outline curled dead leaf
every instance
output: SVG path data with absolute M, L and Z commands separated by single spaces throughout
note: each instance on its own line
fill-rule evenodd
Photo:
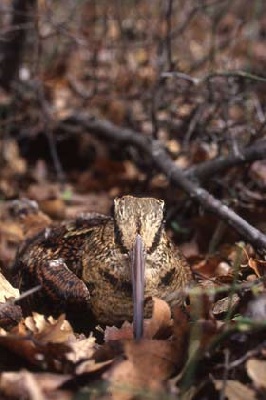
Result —
M 45 318 L 44 316 L 35 312 L 31 316 L 27 317 L 24 321 L 22 321 L 19 327 L 19 332 L 29 332 L 33 333 L 35 339 L 43 343 L 51 342 L 54 343 L 62 343 L 74 338 L 74 334 L 69 322 L 65 319 L 65 315 L 63 314 L 56 320 L 52 317 Z
M 212 309 L 213 314 L 216 315 L 224 314 L 232 311 L 239 303 L 240 297 L 235 293 L 230 296 L 227 296 L 223 298 L 216 301 L 213 306 Z
M 171 310 L 169 304 L 163 300 L 153 297 L 153 309 L 152 318 L 148 320 L 144 328 L 144 338 L 149 339 L 156 337 L 156 338 L 160 338 L 163 333 L 167 331 L 172 326 L 171 317 Z

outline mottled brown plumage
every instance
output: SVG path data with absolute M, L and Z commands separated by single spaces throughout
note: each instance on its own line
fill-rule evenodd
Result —
M 93 215 L 89 214 L 72 221 L 50 226 L 36 236 L 26 242 L 19 251 L 15 267 L 19 278 L 19 285 L 22 291 L 38 285 L 42 286 L 40 293 L 31 296 L 37 300 L 32 303 L 36 309 L 49 309 L 45 312 L 54 314 L 71 306 L 78 312 L 83 305 L 88 306 L 100 323 L 109 324 L 119 323 L 125 320 L 132 320 L 133 307 L 132 302 L 132 289 L 130 260 L 133 244 L 138 233 L 141 237 L 144 245 L 145 265 L 145 314 L 148 314 L 150 307 L 150 298 L 154 296 L 164 299 L 171 305 L 182 302 L 183 298 L 179 291 L 192 280 L 190 269 L 182 254 L 172 243 L 166 235 L 163 224 L 163 216 L 164 202 L 151 198 L 137 198 L 130 196 L 125 196 L 114 201 L 114 218 L 97 214 Z

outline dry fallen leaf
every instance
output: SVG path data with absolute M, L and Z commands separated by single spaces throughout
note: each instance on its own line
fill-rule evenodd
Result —
M 50 218 L 40 210 L 38 205 L 36 201 L 25 198 L 14 200 L 6 203 L 6 212 L 9 223 L 13 225 L 13 229 L 17 228 L 16 229 L 17 238 L 16 242 L 20 242 L 25 239 L 32 236 L 48 226 L 52 222 Z
M 120 340 L 133 339 L 133 328 L 132 324 L 127 321 L 126 321 L 122 324 L 121 328 L 117 328 L 116 326 L 111 326 L 113 327 L 108 326 L 105 328 L 104 335 L 104 341 L 107 342 L 115 340 Z M 145 323 L 147 321 L 144 321 L 144 325 Z
M 265 389 L 266 387 L 266 361 L 264 360 L 253 359 L 249 359 L 246 364 L 247 372 L 249 376 L 253 381 L 256 386 Z
M 238 381 L 234 380 L 226 380 L 225 382 L 222 380 L 214 380 L 214 384 L 216 389 L 220 391 L 223 390 L 225 395 L 228 400 L 245 400 L 255 400 L 257 397 L 255 391 L 249 388 L 245 385 Z
M 69 323 L 65 318 L 65 315 L 63 314 L 57 319 L 50 317 L 46 318 L 42 315 L 35 312 L 20 323 L 19 332 L 25 331 L 25 334 L 27 331 L 33 333 L 35 338 L 39 341 L 43 343 L 51 342 L 56 343 L 62 343 L 67 341 L 74 337 L 73 331 Z
M 67 359 L 73 361 L 71 362 L 76 363 L 83 359 L 86 359 L 91 358 L 95 351 L 96 346 L 95 342 L 95 338 L 91 336 L 90 338 L 76 339 L 72 340 L 69 342 L 69 346 L 72 351 L 68 353 L 67 358 Z
M 0 345 L 13 354 L 18 355 L 32 364 L 41 366 L 44 368 L 60 370 L 66 361 L 66 355 L 70 350 L 67 341 L 71 339 L 75 338 L 72 329 L 67 321 L 66 322 L 63 315 L 57 321 L 51 318 L 45 319 L 43 316 L 36 313 L 36 314 L 23 320 L 8 333 L 2 329 L 0 336 Z
M 150 339 L 154 337 L 160 336 L 160 333 L 167 331 L 167 330 L 171 325 L 171 311 L 170 307 L 167 302 L 158 298 L 153 297 L 153 309 L 152 318 L 147 321 L 147 323 L 144 328 L 144 338 L 149 339 Z
M 23 240 L 24 237 L 23 232 L 21 228 L 17 222 L 5 219 L 1 221 L 1 226 L 0 230 L 1 234 L 1 237 L 6 239 L 7 240 L 11 240 L 15 242 L 19 242 L 19 241 Z
M 249 301 L 246 307 L 245 316 L 255 321 L 262 321 L 266 319 L 266 293 L 263 292 L 253 299 Z
M 200 258 L 193 263 L 192 268 L 194 272 L 199 274 L 204 277 L 209 278 L 211 278 L 215 276 L 215 272 L 221 260 L 218 256 L 214 256 L 212 257 L 206 258 L 202 260 Z
M 2 372 L 0 379 L 0 393 L 7 398 L 15 398 L 20 399 L 25 398 L 33 400 L 45 400 L 54 396 L 53 398 L 60 398 L 60 400 L 70 400 L 73 394 L 69 391 L 64 391 L 57 388 L 70 378 L 70 376 L 66 374 L 63 375 L 47 373 L 32 373 L 25 370 L 18 372 Z
M 60 220 L 65 218 L 66 216 L 66 206 L 64 201 L 60 198 L 57 198 L 53 199 L 46 199 L 39 201 L 39 205 L 41 210 L 50 217 L 54 219 L 58 219 Z
M 260 185 L 264 187 L 266 186 L 266 164 L 265 160 L 260 160 L 253 162 L 250 168 L 249 172 L 251 177 Z M 265 53 L 265 48 L 264 51 Z
M 6 279 L 0 272 L 0 302 L 4 302 L 8 299 L 11 298 L 17 298 L 19 295 L 19 290 L 14 288 Z
M 163 383 L 172 375 L 176 368 L 176 354 L 174 344 L 170 341 L 148 340 L 141 340 L 140 342 L 130 341 L 126 341 L 124 344 L 125 355 L 127 360 L 118 362 L 106 373 L 104 374 L 104 378 L 108 380 L 110 384 L 110 391 L 115 399 L 123 400 L 133 398 L 138 393 L 149 391 L 158 394 L 164 387 Z
M 162 337 L 167 332 L 169 337 L 169 332 L 172 325 L 171 316 L 171 310 L 167 302 L 163 300 L 157 298 L 153 298 L 153 307 L 152 318 L 144 320 L 144 331 L 143 338 L 147 339 L 158 338 Z M 118 340 L 133 339 L 133 325 L 126 320 L 120 328 L 114 327 L 106 327 L 104 335 L 105 342 L 112 340 Z
M 232 311 L 238 304 L 240 299 L 238 295 L 235 293 L 230 296 L 227 296 L 223 298 L 218 300 L 213 304 L 212 311 L 215 316 L 222 314 L 224 314 Z

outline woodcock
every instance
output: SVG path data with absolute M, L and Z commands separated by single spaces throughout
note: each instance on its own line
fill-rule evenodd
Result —
M 135 314 L 140 312 L 142 300 L 144 304 L 144 315 L 148 316 L 151 309 L 151 297 L 155 296 L 165 300 L 171 305 L 183 303 L 182 289 L 192 280 L 191 271 L 183 255 L 167 236 L 164 227 L 164 201 L 151 198 L 136 198 L 128 195 L 114 200 L 114 218 L 97 214 L 86 214 L 74 220 L 52 225 L 24 243 L 18 253 L 15 266 L 19 280 L 19 286 L 22 292 L 40 285 L 40 290 L 31 296 L 32 309 L 43 310 L 54 315 L 71 308 L 78 314 L 84 305 L 91 310 L 99 323 L 111 325 L 127 320 L 132 320 L 134 303 L 134 319 L 143 317 Z

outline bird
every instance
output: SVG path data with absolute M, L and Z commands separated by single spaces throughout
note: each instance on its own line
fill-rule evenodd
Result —
M 143 318 L 150 316 L 152 307 L 152 298 L 157 297 L 166 301 L 171 306 L 184 303 L 184 288 L 190 284 L 193 279 L 191 270 L 183 254 L 167 235 L 164 224 L 164 201 L 150 197 L 136 197 L 128 195 L 114 199 L 113 217 L 94 213 L 83 214 L 74 219 L 52 224 L 24 242 L 18 251 L 13 270 L 17 284 L 22 293 L 36 287 L 40 290 L 32 294 L 27 302 L 31 309 L 40 310 L 55 315 L 63 311 L 71 310 L 78 314 L 84 308 L 89 309 L 99 324 L 110 325 L 120 324 L 126 320 L 133 321 L 135 337 L 141 338 L 143 330 Z

